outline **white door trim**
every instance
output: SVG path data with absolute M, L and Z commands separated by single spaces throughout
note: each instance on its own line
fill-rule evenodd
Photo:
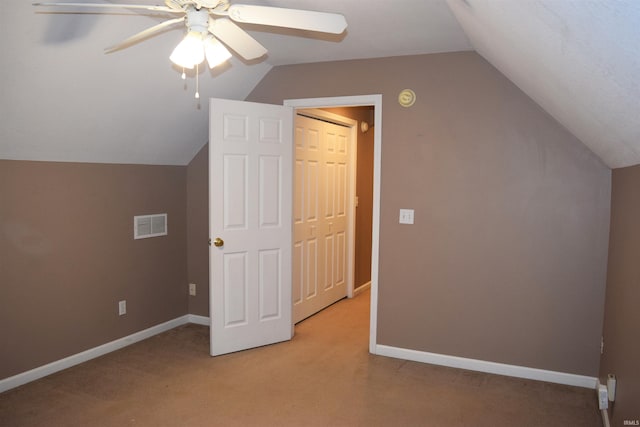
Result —
M 337 97 L 299 99 L 285 100 L 283 105 L 298 109 L 338 107 L 374 106 L 374 141 L 373 202 L 371 280 L 370 325 L 369 352 L 375 355 L 377 346 L 377 323 L 378 289 L 379 242 L 380 220 L 380 183 L 381 179 L 382 111 L 382 94 L 377 94 L 369 95 Z

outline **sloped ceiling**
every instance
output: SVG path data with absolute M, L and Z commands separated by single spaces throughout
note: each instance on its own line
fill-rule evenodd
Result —
M 448 0 L 448 3 L 475 49 L 584 143 L 611 168 L 640 164 L 640 0 L 528 0 L 508 1 L 486 0 Z
M 169 31 L 119 52 L 105 55 L 102 49 L 161 21 L 139 14 L 115 15 L 91 14 L 72 15 L 37 13 L 28 1 L 11 0 L 3 3 L 0 31 L 0 56 L 2 61 L 1 100 L 0 158 L 15 159 L 114 163 L 166 164 L 183 165 L 188 163 L 207 140 L 207 98 L 214 96 L 242 100 L 271 67 L 265 62 L 247 66 L 234 59 L 226 70 L 212 73 L 207 69 L 199 74 L 201 101 L 194 99 L 195 79 L 180 80 L 181 71 L 173 68 L 167 57 L 182 35 L 179 30 Z
M 206 68 L 199 73 L 200 101 L 194 99 L 195 81 L 192 74 L 185 82 L 180 79 L 181 70 L 172 67 L 167 57 L 184 35 L 182 27 L 171 30 L 121 51 L 105 55 L 103 49 L 165 19 L 123 10 L 122 14 L 80 14 L 38 13 L 28 0 L 5 0 L 0 18 L 0 56 L 2 63 L 0 118 L 0 158 L 7 159 L 186 165 L 208 139 L 208 97 L 244 99 L 273 65 L 315 61 L 463 50 L 472 48 L 443 0 L 405 0 L 401 9 L 394 2 L 326 0 L 320 3 L 307 0 L 241 1 L 247 3 L 345 13 L 349 26 L 347 33 L 340 37 L 327 37 L 322 35 L 252 26 L 246 28 L 270 51 L 264 60 L 249 64 L 234 58 L 228 67 L 211 72 Z M 161 4 L 163 0 L 113 0 L 111 3 Z M 379 31 L 392 22 L 400 29 L 394 37 L 387 37 L 388 31 Z
M 344 14 L 349 24 L 346 34 L 333 36 L 255 26 L 244 27 L 270 51 L 264 59 L 249 64 L 235 58 L 219 71 L 199 70 L 200 101 L 193 98 L 196 83 L 193 72 L 185 82 L 167 58 L 184 33 L 179 27 L 121 51 L 105 56 L 102 49 L 167 18 L 124 11 L 120 14 L 79 14 L 37 13 L 28 0 L 5 0 L 0 18 L 0 58 L 2 69 L 0 84 L 0 158 L 11 159 L 185 165 L 207 141 L 207 97 L 243 99 L 273 66 L 286 64 L 468 50 L 475 49 L 586 144 L 612 168 L 640 163 L 639 79 L 640 75 L 640 32 L 635 27 L 640 20 L 640 2 L 633 0 L 600 1 L 582 0 L 405 0 L 392 2 L 380 0 L 237 0 L 243 3 L 338 12 Z M 161 0 L 114 0 L 110 3 L 160 4 Z

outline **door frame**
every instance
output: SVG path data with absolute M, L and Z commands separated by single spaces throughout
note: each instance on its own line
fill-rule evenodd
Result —
M 367 95 L 335 97 L 292 99 L 284 100 L 283 105 L 294 108 L 291 114 L 295 115 L 297 109 L 306 109 L 338 107 L 374 106 L 374 153 L 372 231 L 371 283 L 370 314 L 369 353 L 376 354 L 377 338 L 378 284 L 380 213 L 380 193 L 381 171 L 382 139 L 382 94 L 377 94 Z

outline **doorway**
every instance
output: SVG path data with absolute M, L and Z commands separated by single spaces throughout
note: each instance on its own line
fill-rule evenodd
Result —
M 306 109 L 373 106 L 373 121 L 375 125 L 373 129 L 373 178 L 371 232 L 371 254 L 370 307 L 369 352 L 375 355 L 377 346 L 377 323 L 378 289 L 379 238 L 380 220 L 380 191 L 382 132 L 382 95 L 365 95 L 361 96 L 355 96 L 285 100 L 283 105 L 297 109 Z
M 316 109 L 297 109 L 294 120 L 293 238 L 293 275 L 292 279 L 293 313 L 293 322 L 298 323 L 345 297 L 352 297 L 370 287 L 371 273 L 371 245 L 373 178 L 373 114 L 374 106 L 359 106 Z
M 209 252 L 210 266 L 210 338 L 212 356 L 287 340 L 293 335 L 291 295 L 292 168 L 293 164 L 292 123 L 294 109 L 374 106 L 373 192 L 369 340 L 369 353 L 377 354 L 378 261 L 379 254 L 382 98 L 380 94 L 350 97 L 303 99 L 285 101 L 283 106 L 211 98 L 210 103 L 209 197 L 209 228 L 213 243 Z M 251 233 L 268 233 L 265 238 L 251 237 Z

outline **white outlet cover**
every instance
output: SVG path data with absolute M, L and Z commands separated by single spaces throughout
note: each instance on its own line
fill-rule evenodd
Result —
M 400 209 L 399 218 L 399 223 L 402 224 L 414 224 L 414 210 L 412 209 Z
M 118 308 L 119 306 L 119 315 L 123 315 L 126 314 L 126 300 L 121 300 L 123 301 L 119 301 Z

